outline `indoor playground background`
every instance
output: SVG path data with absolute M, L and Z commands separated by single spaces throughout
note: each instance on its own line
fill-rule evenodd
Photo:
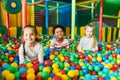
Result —
M 0 80 L 120 80 L 120 0 L 0 0 Z M 42 64 L 35 60 L 31 62 L 25 60 L 23 64 L 19 64 L 19 60 L 18 53 L 19 48 L 22 43 L 22 38 L 21 36 L 22 32 L 22 28 L 26 25 L 35 25 L 37 29 L 38 33 L 37 41 L 43 46 L 44 54 L 44 63 Z M 70 47 L 69 45 L 70 52 L 66 52 L 68 51 L 63 47 L 63 48 L 60 54 L 57 53 L 59 52 L 54 52 L 54 54 L 50 54 L 51 49 L 50 48 L 50 42 L 51 38 L 53 38 L 52 30 L 54 25 L 56 25 L 57 24 L 61 24 L 65 29 L 65 38 L 69 39 Z M 95 37 L 96 37 L 98 41 L 98 45 L 99 49 L 95 51 L 87 50 L 83 50 L 79 52 L 77 51 L 77 47 L 82 36 L 84 36 L 85 26 L 85 25 L 89 23 L 92 22 L 95 26 Z

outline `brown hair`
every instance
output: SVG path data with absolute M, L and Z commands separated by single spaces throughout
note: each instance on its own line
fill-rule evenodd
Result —
M 37 36 L 37 31 L 36 26 L 28 25 L 26 25 L 22 31 L 22 34 L 24 34 L 24 29 L 28 28 L 32 28 Z M 23 42 L 23 49 L 24 59 L 26 54 L 25 51 L 25 42 Z M 37 38 L 36 39 L 37 41 Z M 29 57 L 29 56 L 28 55 L 28 57 Z
M 93 44 L 92 46 L 94 49 L 97 44 L 97 41 L 94 35 L 94 31 L 95 25 L 94 27 L 93 23 L 90 23 L 85 26 L 85 31 L 88 27 L 93 28 Z
M 28 25 L 26 25 L 23 30 L 22 33 L 23 35 L 24 33 L 24 29 L 27 28 L 32 28 L 37 36 L 37 31 L 36 26 Z

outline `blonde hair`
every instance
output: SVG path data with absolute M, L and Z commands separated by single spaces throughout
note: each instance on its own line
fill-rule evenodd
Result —
M 93 28 L 93 35 L 92 33 L 93 37 L 93 44 L 92 46 L 94 49 L 97 44 L 97 41 L 94 35 L 94 31 L 95 27 L 93 23 L 90 23 L 85 26 L 85 30 L 88 28 Z

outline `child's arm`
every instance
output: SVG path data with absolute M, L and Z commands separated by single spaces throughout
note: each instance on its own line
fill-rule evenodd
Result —
M 54 54 L 55 50 L 54 52 L 54 40 L 52 39 L 50 44 L 50 48 L 51 50 L 50 54 Z
M 82 39 L 81 39 L 77 47 L 77 50 L 80 51 L 82 50 Z
M 43 59 L 44 57 L 43 52 L 43 48 L 40 44 L 38 52 L 38 61 L 41 63 L 43 63 Z
M 19 57 L 19 64 L 23 64 L 25 55 L 23 53 L 23 45 L 22 44 L 20 48 L 19 49 L 19 53 L 18 51 L 19 55 L 18 53 Z
M 50 54 L 54 54 L 55 50 L 54 52 L 54 48 L 53 50 L 52 48 Z

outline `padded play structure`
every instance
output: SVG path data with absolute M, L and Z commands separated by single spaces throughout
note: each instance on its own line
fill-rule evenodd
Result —
M 120 80 L 120 0 L 0 0 L 0 70 L 1 76 L 0 74 L 0 79 L 7 80 Z M 36 60 L 32 61 L 34 62 L 25 61 L 24 64 L 18 65 L 19 60 L 18 55 L 18 50 L 20 46 L 21 42 L 21 36 L 22 30 L 25 26 L 26 25 L 35 25 L 38 33 L 38 39 L 39 43 L 43 45 L 44 51 L 44 62 L 45 63 L 41 64 Z M 50 44 L 50 40 L 53 36 L 52 31 L 54 25 L 57 25 L 55 24 L 60 24 L 64 26 L 65 30 L 65 38 L 68 38 L 70 42 L 70 48 L 71 52 L 67 52 L 67 50 L 63 48 L 63 49 L 59 55 L 56 51 L 54 54 L 50 54 L 50 50 L 49 46 Z M 95 37 L 97 37 L 99 50 L 94 52 L 90 50 L 83 51 L 79 52 L 76 49 L 77 46 L 81 37 L 85 35 L 84 33 L 86 24 L 90 23 L 91 21 L 95 26 Z
M 12 37 L 15 36 L 20 36 L 22 25 L 25 22 L 27 22 L 24 24 L 36 25 L 39 34 L 52 34 L 51 30 L 53 25 L 58 24 L 62 24 L 66 29 L 66 34 L 67 36 L 71 36 L 72 35 L 70 34 L 83 36 L 84 34 L 84 25 L 85 25 L 90 22 L 99 21 L 100 8 L 100 1 L 98 0 L 84 0 L 86 1 L 78 0 L 74 2 L 76 2 L 75 5 L 72 6 L 72 1 L 57 1 L 49 0 L 46 2 L 45 2 L 41 0 L 41 3 L 39 3 L 39 0 L 28 0 L 26 4 L 26 14 L 24 20 L 22 14 L 24 7 L 22 10 L 21 7 L 23 6 L 21 1 L 16 2 L 13 0 L 13 2 L 8 0 L 5 1 L 1 1 L 0 4 L 1 8 L 0 13 L 0 30 L 1 34 L 3 34 L 7 33 L 7 18 L 6 13 L 8 13 L 9 21 L 8 19 L 9 24 L 9 28 L 10 34 Z M 102 41 L 109 41 L 117 39 L 119 36 L 119 23 L 120 25 L 119 16 L 119 11 L 120 5 L 115 3 L 119 3 L 119 0 L 113 1 L 115 0 L 108 1 L 110 0 L 104 0 L 103 3 L 104 7 L 103 8 L 103 15 L 102 13 L 103 20 L 103 22 L 105 18 L 114 20 L 112 21 L 114 22 L 110 21 L 111 25 L 109 24 L 108 26 L 104 25 L 102 27 L 101 37 Z M 99 35 L 98 30 L 100 30 L 99 26 L 101 25 L 97 24 L 96 25 L 96 29 L 95 31 L 97 40 Z M 71 19 L 73 14 L 75 15 L 75 19 Z M 111 26 L 113 22 L 117 23 L 114 25 L 116 26 Z M 7 7 L 8 4 L 10 4 L 10 8 Z M 77 10 L 73 11 L 71 11 L 75 8 Z M 36 3 L 34 6 L 33 3 Z M 74 31 L 72 30 L 73 28 L 74 30 Z M 16 5 L 19 4 L 18 6 Z M 109 6 L 109 11 L 108 9 Z M 25 19 L 26 21 L 24 21 Z M 72 25 L 73 24 L 75 25 Z

